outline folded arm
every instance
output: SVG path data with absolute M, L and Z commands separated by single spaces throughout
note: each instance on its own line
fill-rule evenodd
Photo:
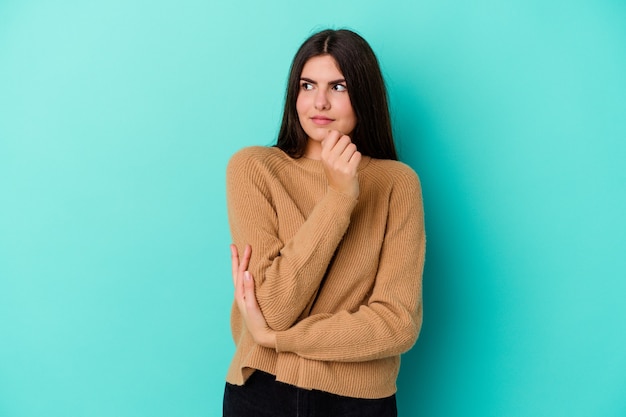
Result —
M 255 248 L 248 268 L 254 277 L 258 303 L 270 328 L 277 330 L 289 329 L 303 314 L 312 302 L 336 249 L 347 229 L 352 211 L 356 204 L 355 198 L 328 187 L 327 191 L 317 203 L 296 232 L 286 241 L 281 240 L 279 233 L 279 221 L 271 186 L 280 187 L 278 183 L 268 184 L 270 176 L 258 162 L 236 154 L 229 164 L 227 171 L 227 193 L 229 217 L 234 244 L 242 251 L 246 244 Z
M 397 204 L 389 220 L 374 289 L 367 303 L 354 312 L 342 311 L 332 314 L 317 314 L 306 318 L 284 331 L 274 332 L 268 337 L 268 327 L 263 325 L 262 315 L 256 305 L 253 285 L 248 285 L 246 315 L 257 318 L 256 325 L 245 321 L 256 343 L 282 351 L 295 353 L 309 359 L 328 361 L 363 361 L 396 355 L 406 351 L 415 343 L 422 324 L 422 275 L 425 251 L 425 236 L 420 185 L 416 181 L 410 188 L 392 195 L 392 199 L 403 200 L 404 204 Z

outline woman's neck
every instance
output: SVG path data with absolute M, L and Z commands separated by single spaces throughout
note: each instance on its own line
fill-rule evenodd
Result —
M 317 160 L 321 160 L 321 155 L 322 145 L 320 141 L 309 139 L 305 148 L 304 157 L 308 159 Z

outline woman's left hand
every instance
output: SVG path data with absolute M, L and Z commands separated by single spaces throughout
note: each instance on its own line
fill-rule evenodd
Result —
M 248 270 L 247 271 L 252 250 L 250 245 L 246 245 L 243 256 L 240 262 L 237 246 L 231 243 L 231 252 L 232 272 L 235 291 L 235 300 L 248 330 L 256 343 L 264 347 L 271 348 L 276 348 L 276 337 L 275 333 L 268 325 L 259 307 L 255 294 L 255 290 L 254 279 Z

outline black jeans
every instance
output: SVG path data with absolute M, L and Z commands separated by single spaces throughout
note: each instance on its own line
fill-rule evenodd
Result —
M 260 371 L 255 371 L 243 387 L 226 383 L 223 406 L 223 417 L 397 417 L 396 399 L 394 394 L 390 397 L 379 399 L 362 399 L 342 396 L 316 390 L 307 390 L 276 381 L 274 376 Z

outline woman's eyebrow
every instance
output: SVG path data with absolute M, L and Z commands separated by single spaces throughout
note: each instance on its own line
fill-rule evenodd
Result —
M 315 81 L 305 77 L 301 77 L 300 80 L 305 82 L 317 85 L 318 83 Z M 336 79 L 338 80 L 333 80 L 328 82 L 328 84 L 337 84 L 344 83 L 347 81 L 344 79 Z

